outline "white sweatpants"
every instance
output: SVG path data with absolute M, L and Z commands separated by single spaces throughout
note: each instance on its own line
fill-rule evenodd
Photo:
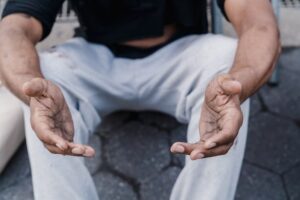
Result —
M 155 53 L 143 59 L 130 59 L 114 57 L 108 48 L 102 45 L 88 43 L 84 39 L 78 38 L 73 39 L 47 52 L 40 53 L 40 60 L 42 72 L 45 77 L 59 85 L 63 92 L 70 108 L 75 126 L 75 141 L 83 144 L 87 143 L 88 139 L 104 116 L 114 111 L 122 109 L 139 111 L 146 110 L 153 110 L 163 112 L 175 117 L 179 121 L 183 123 L 189 123 L 187 138 L 188 142 L 195 142 L 199 140 L 198 123 L 205 90 L 209 81 L 218 74 L 228 72 L 233 62 L 236 49 L 237 41 L 223 36 L 209 35 L 193 35 L 178 40 L 166 46 Z M 29 121 L 29 110 L 25 106 L 26 135 L 31 164 L 34 190 L 36 200 L 98 200 L 95 186 L 82 158 L 60 156 L 51 154 L 47 151 L 31 129 Z M 236 142 L 227 155 L 195 161 L 191 161 L 187 156 L 186 163 L 173 189 L 170 200 L 233 200 L 242 162 L 246 139 L 249 108 L 249 101 L 242 105 L 244 116 L 244 122 Z

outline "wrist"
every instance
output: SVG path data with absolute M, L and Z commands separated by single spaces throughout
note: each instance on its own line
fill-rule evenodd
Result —
M 246 99 L 252 95 L 253 91 L 252 92 L 253 88 L 251 86 L 253 82 L 253 77 L 255 77 L 253 70 L 252 70 L 249 68 L 244 68 L 237 70 L 233 70 L 228 73 L 232 78 L 234 80 L 240 83 L 241 85 L 241 91 L 239 95 L 239 99 L 242 104 Z

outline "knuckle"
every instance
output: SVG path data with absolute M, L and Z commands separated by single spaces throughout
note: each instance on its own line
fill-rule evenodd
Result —
M 216 150 L 209 150 L 204 152 L 205 155 L 214 156 L 220 155 L 220 153 Z
M 234 141 L 236 137 L 236 134 L 234 133 L 227 133 L 225 136 L 226 140 L 232 142 L 230 141 Z
M 49 143 L 49 136 L 47 135 L 42 134 L 38 134 L 39 139 L 43 142 L 45 143 Z
M 36 134 L 40 141 L 44 142 L 42 143 L 47 143 L 47 142 L 44 135 L 42 134 L 36 133 Z
M 53 154 L 57 154 L 56 151 L 52 150 L 54 149 L 47 148 L 48 151 Z
M 227 151 L 226 150 L 222 150 L 221 153 L 221 155 L 226 155 L 227 153 Z
M 224 148 L 223 155 L 225 155 L 229 152 L 230 148 L 229 147 L 225 149 Z
M 230 142 L 233 142 L 235 139 L 237 135 L 238 134 L 232 134 L 229 138 Z

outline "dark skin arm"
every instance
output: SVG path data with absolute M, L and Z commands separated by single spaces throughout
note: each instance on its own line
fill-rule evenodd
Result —
M 74 129 L 72 118 L 70 112 L 60 88 L 50 81 L 45 79 L 42 74 L 40 69 L 38 55 L 35 46 L 42 37 L 42 27 L 39 21 L 29 16 L 22 14 L 14 14 L 6 17 L 1 21 L 0 26 L 0 77 L 3 82 L 17 97 L 30 106 L 31 118 L 31 125 L 37 136 L 51 153 L 76 156 L 83 156 L 90 157 L 94 155 L 95 151 L 91 147 L 73 143 Z
M 41 38 L 42 28 L 38 21 L 26 15 L 20 14 L 16 14 L 7 17 L 2 20 L 0 24 L 0 52 L 1 50 L 0 59 L 0 78 L 9 89 L 18 97 L 24 102 L 28 104 L 30 99 L 22 90 L 23 84 L 33 78 L 41 78 L 43 77 L 39 68 L 39 62 L 35 46 L 40 39 Z
M 239 41 L 234 63 L 229 73 L 217 76 L 210 82 L 206 90 L 205 96 L 205 100 L 202 107 L 201 118 L 199 123 L 199 127 L 201 140 L 197 144 L 179 143 L 175 143 L 171 148 L 172 153 L 180 153 L 188 155 L 194 160 L 198 159 L 226 154 L 232 146 L 243 121 L 243 117 L 240 104 L 252 95 L 268 80 L 272 73 L 276 61 L 281 49 L 278 29 L 275 17 L 269 0 L 231 0 L 225 0 L 225 9 L 229 19 L 237 32 Z

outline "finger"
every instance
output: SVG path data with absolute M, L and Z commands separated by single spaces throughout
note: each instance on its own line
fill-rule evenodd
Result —
M 68 147 L 67 141 L 59 135 L 52 131 L 50 127 L 51 125 L 51 121 L 38 121 L 42 119 L 41 118 L 34 109 L 32 109 L 31 120 L 31 124 L 32 128 L 35 132 L 37 136 L 43 143 L 56 146 L 62 150 L 66 150 Z
M 46 93 L 47 89 L 47 81 L 41 78 L 35 78 L 23 84 L 23 91 L 27 96 L 34 97 L 38 97 L 42 96 Z
M 242 86 L 241 83 L 235 80 L 227 78 L 221 77 L 219 81 L 220 86 L 225 94 L 227 95 L 231 95 L 240 94 L 242 90 Z
M 95 151 L 92 147 L 85 145 L 77 144 L 73 143 L 69 143 L 69 148 L 70 146 L 71 151 L 73 154 L 82 156 L 87 157 L 94 157 L 95 155 Z
M 204 147 L 207 149 L 211 149 L 216 147 L 219 146 L 230 143 L 234 141 L 237 135 L 237 133 L 233 133 L 229 132 L 231 133 L 220 133 L 213 136 L 206 141 L 205 140 Z
M 191 160 L 197 160 L 205 158 L 205 156 L 204 151 L 206 150 L 200 149 L 195 149 L 195 150 L 191 152 L 190 156 Z
M 70 145 L 74 148 L 71 148 L 71 147 L 64 151 L 63 151 L 57 147 L 52 145 L 44 144 L 44 145 L 48 150 L 50 153 L 63 155 L 76 156 L 76 157 L 80 156 L 87 157 L 91 157 L 93 156 L 92 153 L 95 154 L 94 150 L 87 146 L 83 145 L 74 144 Z M 88 150 L 88 154 L 87 152 Z
M 62 155 L 74 156 L 76 157 L 81 156 L 83 155 L 80 155 L 72 153 L 72 150 L 70 148 L 64 151 L 63 151 L 57 147 L 56 146 L 44 144 L 44 145 L 50 153 Z
M 238 130 L 222 130 L 221 132 L 212 136 L 205 141 L 204 146 L 206 149 L 210 149 L 214 148 L 218 146 L 224 145 L 230 143 L 232 143 L 235 139 L 238 133 Z
M 203 158 L 219 156 L 227 154 L 231 147 L 233 143 L 229 143 L 231 144 L 222 145 L 212 149 L 206 150 L 201 150 L 197 149 L 191 153 L 190 158 L 193 160 L 201 159 Z
M 232 118 L 234 119 L 229 119 L 223 122 L 222 124 L 225 124 L 221 131 L 219 133 L 215 134 L 210 137 L 206 138 L 204 142 L 204 147 L 208 149 L 214 148 L 217 146 L 224 145 L 229 143 L 233 143 L 238 134 L 240 128 L 242 123 L 241 123 L 239 119 L 238 119 Z M 236 116 L 238 115 L 237 113 Z
M 38 137 L 44 144 L 56 146 L 57 147 L 63 151 L 67 150 L 68 149 L 68 145 L 67 141 L 66 141 L 61 137 L 50 131 L 46 129 L 40 131 L 38 127 L 35 131 Z
M 200 144 L 201 143 L 197 143 L 191 144 L 182 142 L 178 142 L 173 144 L 170 150 L 172 153 L 183 154 L 190 155 L 192 151 L 193 151 L 198 148 L 202 148 Z
M 66 153 L 66 152 L 57 147 L 52 145 L 44 144 L 45 147 L 50 153 L 55 154 L 65 155 Z

